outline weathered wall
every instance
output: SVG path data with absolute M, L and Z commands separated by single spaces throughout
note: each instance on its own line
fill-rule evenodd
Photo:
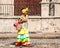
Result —
M 29 19 L 30 24 L 29 25 L 29 29 L 30 31 L 43 32 L 44 33 L 49 32 L 53 33 L 51 32 L 59 32 L 60 30 L 60 17 L 56 17 L 50 16 L 52 17 L 47 16 L 49 17 L 39 17 L 35 19 Z
M 59 32 L 60 30 L 60 17 L 51 17 L 53 16 L 49 17 L 45 17 L 35 16 L 29 16 L 28 27 L 30 32 L 44 32 L 42 33 L 48 32 L 52 32 L 50 33 L 55 32 Z M 11 16 L 9 17 L 4 17 L 0 16 L 0 32 L 16 32 L 15 28 L 14 28 L 13 24 L 17 19 L 18 17 Z

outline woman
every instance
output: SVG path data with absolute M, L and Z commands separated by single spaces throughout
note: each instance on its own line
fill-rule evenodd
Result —
M 18 33 L 16 43 L 17 46 L 23 45 L 26 46 L 33 46 L 30 44 L 30 40 L 28 30 L 28 22 L 27 24 L 28 18 L 27 14 L 28 12 L 28 8 L 23 8 L 22 10 L 22 14 L 19 19 L 21 20 L 19 20 L 20 24 L 19 22 L 20 25 L 17 25 L 18 27 L 17 27 Z M 19 27 L 20 26 L 20 29 Z

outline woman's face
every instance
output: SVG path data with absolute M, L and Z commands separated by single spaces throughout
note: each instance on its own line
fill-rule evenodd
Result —
M 26 14 L 28 14 L 27 10 L 25 13 Z

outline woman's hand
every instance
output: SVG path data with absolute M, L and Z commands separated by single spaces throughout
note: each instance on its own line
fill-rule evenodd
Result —
M 20 31 L 22 28 L 22 24 L 19 24 L 16 28 L 16 30 Z

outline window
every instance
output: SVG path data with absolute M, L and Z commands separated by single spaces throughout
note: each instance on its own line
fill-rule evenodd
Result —
M 54 16 L 55 14 L 55 4 L 51 2 L 53 1 L 51 0 L 50 0 L 49 9 L 49 16 Z
M 55 14 L 55 5 L 52 3 L 50 3 L 49 6 L 49 16 L 54 16 Z

